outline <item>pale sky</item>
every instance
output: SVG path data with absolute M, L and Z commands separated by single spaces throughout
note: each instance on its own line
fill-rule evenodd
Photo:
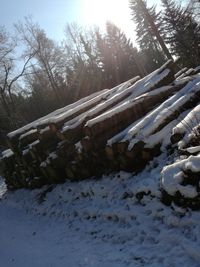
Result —
M 114 22 L 118 26 L 126 33 L 128 37 L 134 40 L 134 25 L 131 19 L 129 4 L 129 0 L 13 0 L 12 2 L 7 0 L 0 0 L 0 25 L 4 25 L 8 31 L 12 31 L 12 25 L 20 20 L 22 21 L 25 16 L 32 16 L 33 21 L 38 23 L 46 32 L 49 37 L 57 41 L 61 41 L 63 37 L 63 32 L 65 27 L 68 22 L 77 22 L 78 24 L 85 25 L 96 24 L 103 29 L 107 20 Z M 148 4 L 159 2 L 155 0 L 148 0 Z

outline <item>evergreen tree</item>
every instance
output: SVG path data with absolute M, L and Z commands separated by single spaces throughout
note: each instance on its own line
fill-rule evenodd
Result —
M 80 98 L 90 94 L 96 91 L 103 89 L 102 69 L 98 64 L 98 58 L 96 46 L 96 29 L 91 28 L 89 29 L 84 29 L 76 24 L 72 24 L 67 26 L 66 31 L 66 49 L 68 58 L 67 75 L 67 83 L 70 89 L 69 95 L 70 94 L 69 98 L 74 101 Z
M 99 56 L 99 64 L 102 68 L 104 74 L 105 82 L 108 87 L 111 87 L 122 82 L 131 78 L 137 75 L 143 76 L 146 73 L 138 60 L 137 55 L 138 53 L 136 48 L 134 48 L 130 40 L 126 36 L 117 26 L 110 22 L 107 22 L 106 29 L 106 34 L 103 36 L 97 32 L 96 41 L 97 39 L 97 48 Z
M 139 44 L 142 53 L 145 58 L 146 64 L 148 63 L 148 71 L 151 71 L 156 68 L 160 66 L 166 59 L 164 55 L 157 37 L 158 33 L 162 40 L 161 34 L 162 30 L 162 20 L 160 15 L 156 13 L 155 6 L 148 8 L 145 1 L 141 0 L 130 0 L 130 6 L 132 13 L 133 19 L 136 25 L 137 40 Z
M 183 66 L 193 67 L 200 64 L 200 26 L 195 20 L 193 14 L 189 8 L 184 9 L 180 4 L 178 4 L 173 0 L 162 0 L 163 5 L 164 9 L 163 19 L 165 27 L 165 40 L 170 46 L 172 52 L 176 57 L 180 57 L 179 63 Z

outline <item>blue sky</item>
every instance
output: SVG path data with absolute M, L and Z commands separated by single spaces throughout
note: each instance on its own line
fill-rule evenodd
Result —
M 21 22 L 25 16 L 32 16 L 33 21 L 38 23 L 47 33 L 48 36 L 58 41 L 61 41 L 63 37 L 63 33 L 65 26 L 68 22 L 76 22 L 83 25 L 98 24 L 103 29 L 106 20 L 111 20 L 123 30 L 130 37 L 134 40 L 134 25 L 131 19 L 129 4 L 129 0 L 53 0 L 18 0 L 12 1 L 4 0 L 0 0 L 0 25 L 4 25 L 8 31 L 12 31 L 12 25 L 20 20 Z M 149 0 L 150 4 L 153 1 L 157 0 Z
M 23 19 L 26 16 L 32 16 L 34 22 L 38 22 L 43 29 L 47 32 L 50 37 L 58 40 L 62 37 L 64 28 L 67 22 L 76 21 L 78 20 L 79 10 L 79 6 L 80 0 L 35 0 L 16 0 L 11 2 L 6 0 L 0 0 L 0 24 L 5 26 L 8 30 L 12 30 L 12 25 L 18 21 Z

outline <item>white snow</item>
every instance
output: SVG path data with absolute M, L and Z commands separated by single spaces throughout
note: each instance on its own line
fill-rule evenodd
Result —
M 196 72 L 195 69 L 192 68 L 188 69 L 186 67 L 186 71 L 183 71 L 182 74 L 180 74 L 176 76 L 178 81 L 180 79 L 181 79 L 190 75 L 192 75 Z
M 57 156 L 56 152 L 51 152 L 48 156 L 45 161 L 43 161 L 40 165 L 41 167 L 45 167 L 49 164 L 50 164 L 51 161 L 59 157 Z
M 199 72 L 200 70 L 200 66 L 197 66 L 195 69 L 196 72 Z
M 134 134 L 138 133 L 139 130 L 142 131 L 143 135 L 146 136 L 153 132 L 156 128 L 158 128 L 160 124 L 172 114 L 182 105 L 190 99 L 192 95 L 193 95 L 198 91 L 200 90 L 200 86 L 198 84 L 200 81 L 200 76 L 199 78 L 194 80 L 195 81 L 190 82 L 182 89 L 174 95 L 162 103 L 159 107 L 155 109 L 146 116 L 145 116 L 143 120 L 138 123 L 139 124 L 133 127 L 133 128 L 129 130 L 128 134 L 129 138 L 127 139 L 131 138 Z
M 178 144 L 179 149 L 181 149 L 185 147 L 190 141 L 193 138 L 198 137 L 199 133 L 198 131 L 198 127 L 200 122 L 200 104 L 193 109 L 192 110 L 186 117 L 181 120 L 177 126 L 173 128 L 172 134 L 184 134 L 184 136 L 183 138 Z M 200 87 L 200 82 L 198 85 L 199 89 Z
M 176 126 L 177 121 L 179 118 L 179 117 L 169 123 L 159 131 L 154 134 L 148 136 L 144 138 L 143 139 L 143 140 L 145 143 L 146 144 L 145 147 L 152 148 L 156 145 L 159 144 L 161 144 L 163 149 L 165 149 L 167 145 L 171 143 L 170 139 L 172 130 L 174 126 L 175 124 Z M 134 145 L 134 139 L 130 141 L 129 149 L 131 149 L 133 143 Z
M 178 186 L 177 184 L 177 188 L 180 193 L 185 197 L 187 198 L 191 198 L 191 199 L 196 197 L 198 196 L 198 192 L 197 191 L 194 187 L 195 186 L 189 185 L 187 185 L 183 186 L 179 184 Z
M 65 123 L 63 127 L 62 132 L 66 131 L 69 128 L 74 128 L 79 122 L 79 120 L 83 120 L 88 116 L 92 115 L 93 112 L 97 113 L 98 112 L 107 105 L 108 106 L 118 99 L 119 99 L 132 91 L 129 88 L 132 82 L 136 82 L 139 78 L 139 76 L 137 76 L 132 79 L 117 86 L 109 90 L 105 90 L 100 92 L 102 93 L 98 95 L 80 105 L 77 105 L 63 113 L 53 117 L 50 119 L 50 123 L 56 123 L 64 119 L 66 119 L 72 115 L 77 113 L 80 109 L 84 109 L 96 103 L 100 102 L 98 105 L 91 109 L 89 109 L 85 112 L 79 116 L 75 117 L 75 118 L 70 120 L 66 123 Z
M 20 134 L 19 140 L 23 139 L 24 138 L 29 135 L 33 134 L 37 132 L 37 129 L 33 129 L 29 131 L 21 135 Z
M 184 171 L 188 171 L 189 170 L 195 173 L 196 172 L 200 172 L 200 154 L 196 156 L 191 156 L 187 158 L 174 163 L 171 165 L 165 166 L 162 171 L 162 175 L 161 184 L 162 188 L 170 195 L 175 195 L 175 193 L 179 191 L 184 197 L 189 198 L 193 198 L 197 196 L 198 194 L 195 187 L 191 185 L 183 186 L 179 184 L 184 181 Z
M 160 201 L 159 183 L 160 173 L 163 167 L 171 159 L 162 154 L 159 158 L 155 159 L 143 172 L 134 177 L 131 173 L 121 172 L 104 176 L 100 179 L 90 179 L 80 182 L 68 182 L 54 187 L 51 192 L 45 192 L 48 186 L 35 190 L 19 190 L 15 192 L 7 192 L 2 181 L 0 188 L 0 234 L 1 238 L 0 245 L 0 252 L 1 266 L 12 267 L 26 266 L 31 267 L 56 267 L 65 266 L 76 267 L 80 266 L 97 267 L 103 266 L 108 267 L 147 266 L 151 267 L 188 266 L 196 267 L 200 265 L 199 251 L 200 243 L 199 235 L 200 229 L 200 213 L 182 209 L 176 207 L 172 209 L 163 205 Z M 148 195 L 139 196 L 143 192 Z M 157 168 L 153 167 L 157 163 Z
M 49 123 L 52 117 L 57 116 L 80 105 L 87 101 L 88 101 L 101 94 L 110 90 L 107 89 L 103 89 L 105 90 L 100 91 L 83 98 L 76 102 L 59 109 L 56 110 L 43 117 L 28 124 L 14 131 L 9 133 L 8 136 L 9 138 L 13 138 L 17 135 L 19 135 L 23 134 L 28 131 L 34 128 L 40 127 L 44 125 L 45 126 Z M 122 85 L 119 85 L 115 88 L 117 89 Z
M 42 134 L 49 131 L 51 129 L 49 128 L 51 127 L 48 126 L 44 127 L 44 128 L 40 130 L 40 134 Z
M 183 176 L 182 167 L 186 160 L 182 160 L 182 161 L 174 163 L 174 164 L 167 166 L 164 167 L 161 174 L 162 175 L 161 184 L 162 187 L 168 194 L 173 196 L 178 190 L 178 185 L 182 182 L 184 177 Z
M 198 152 L 200 152 L 200 146 L 196 146 L 187 148 L 186 147 L 186 151 L 190 153 L 190 154 L 194 154 Z
M 196 155 L 198 156 L 190 156 L 187 160 L 184 167 L 185 170 L 191 170 L 193 172 L 200 172 L 200 154 Z
M 177 123 L 181 121 L 186 116 L 189 111 L 182 112 L 174 121 L 172 121 L 167 125 L 158 131 L 159 132 L 154 133 L 163 122 L 168 118 L 191 98 L 194 94 L 200 90 L 199 81 L 200 83 L 200 77 L 196 77 L 193 81 L 189 81 L 182 89 L 169 98 L 156 108 L 150 112 L 141 119 L 135 122 L 122 132 L 118 134 L 108 141 L 108 146 L 115 142 L 119 142 L 121 137 L 121 142 L 129 141 L 129 151 L 133 148 L 134 144 L 141 140 L 148 145 L 146 147 L 152 147 L 159 143 L 161 143 L 164 141 L 165 146 L 170 143 L 170 138 L 172 130 Z M 165 87 L 161 89 L 167 90 L 170 87 Z
M 76 143 L 75 146 L 75 147 L 79 154 L 80 153 L 81 153 L 83 149 L 81 142 L 82 141 L 80 141 Z
M 30 144 L 28 146 L 29 149 L 31 149 L 36 145 L 41 142 L 39 141 L 41 140 L 36 139 L 38 140 L 36 140 Z
M 187 117 L 178 124 L 173 130 L 173 134 L 180 133 L 185 133 L 187 131 L 191 131 L 191 129 L 199 123 L 200 119 L 200 104 L 199 104 L 189 113 Z M 200 87 L 200 84 L 199 85 Z
M 156 85 L 170 73 L 170 70 L 163 67 L 157 70 L 146 76 L 142 79 L 138 81 L 129 88 L 127 89 L 132 92 L 131 96 L 126 99 L 116 106 L 96 117 L 88 121 L 86 124 L 87 127 L 90 127 L 95 124 L 108 118 L 113 116 L 113 114 L 116 114 L 132 106 L 132 103 L 136 101 L 143 101 L 143 97 L 150 91 L 149 96 L 152 95 L 156 94 L 161 93 L 161 92 L 171 88 L 173 86 L 165 86 L 158 88 L 154 91 L 151 92 L 151 90 L 155 89 Z
M 101 101 L 103 105 L 103 103 L 108 104 L 106 105 L 112 104 L 113 101 L 119 98 L 124 96 L 129 93 L 130 94 L 132 89 L 125 90 L 131 86 L 131 84 L 136 82 L 139 78 L 139 75 L 111 89 L 105 89 L 98 92 L 92 94 L 78 101 L 63 108 L 57 110 L 33 122 L 28 124 L 23 127 L 12 132 L 8 134 L 8 138 L 13 138 L 17 135 L 20 135 L 20 140 L 28 135 L 37 131 L 37 128 L 41 128 L 40 133 L 47 131 L 49 127 L 45 125 L 52 123 L 56 123 L 65 119 L 67 120 L 68 117 L 72 116 L 77 113 L 80 109 L 84 109 L 88 106 L 92 105 L 97 102 Z M 72 127 L 72 123 L 74 123 L 73 119 L 69 121 L 70 127 Z M 98 105 L 96 112 L 97 112 L 99 108 L 102 109 L 102 105 Z M 75 127 L 77 123 L 77 117 L 76 119 L 76 124 L 73 126 Z M 86 112 L 83 114 L 85 115 L 88 113 Z M 67 129 L 63 129 L 64 132 Z
M 2 158 L 8 158 L 14 155 L 14 152 L 10 149 L 6 149 L 8 150 L 4 150 L 2 153 Z
M 65 123 L 63 127 L 61 132 L 63 133 L 70 129 L 74 129 L 75 128 L 82 123 L 86 122 L 85 121 L 90 119 L 96 116 L 110 107 L 116 105 L 116 103 L 117 103 L 124 100 L 126 98 L 130 98 L 130 95 L 134 92 L 134 88 L 131 86 L 132 87 L 127 87 L 128 84 L 126 83 L 120 87 L 114 95 L 112 95 L 112 93 L 110 98 L 109 96 L 107 100 L 102 102 L 96 106 L 83 113 L 79 116 Z M 139 76 L 134 78 L 130 81 L 135 83 L 139 78 Z
M 29 152 L 33 147 L 39 143 L 40 143 L 40 140 L 36 139 L 38 140 L 36 140 L 28 145 L 23 151 L 22 149 L 22 154 L 25 155 L 28 153 L 29 153 Z
M 178 78 L 179 76 L 187 71 L 187 67 L 185 67 L 179 71 L 175 74 L 175 78 Z
M 144 97 L 149 96 L 149 97 L 166 91 L 167 90 L 172 88 L 172 86 L 164 86 L 160 88 L 145 94 L 139 95 L 140 96 L 133 98 L 131 95 L 131 98 L 120 103 L 120 104 L 113 108 L 92 119 L 86 122 L 85 126 L 90 127 L 95 124 L 105 120 L 105 119 L 110 118 L 115 114 L 121 113 L 123 111 L 130 108 L 136 103 L 141 103 L 141 106 L 144 99 Z M 143 88 L 142 86 L 141 88 Z

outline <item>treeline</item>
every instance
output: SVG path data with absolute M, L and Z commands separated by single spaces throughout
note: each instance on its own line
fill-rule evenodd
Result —
M 75 24 L 67 25 L 62 42 L 59 44 L 49 38 L 41 27 L 28 18 L 14 26 L 16 34 L 10 35 L 4 27 L 0 27 L 0 144 L 3 144 L 6 133 L 16 128 L 48 113 L 57 108 L 66 105 L 94 92 L 106 88 L 110 88 L 137 75 L 143 76 L 160 66 L 169 57 L 179 58 L 178 67 L 195 67 L 200 64 L 200 45 L 199 1 L 191 0 L 185 8 L 173 0 L 162 0 L 162 12 L 158 12 L 155 6 L 149 7 L 144 0 L 130 0 L 130 11 L 136 26 L 138 49 L 133 44 L 126 36 L 123 31 L 111 22 L 107 22 L 106 31 L 102 32 L 97 26 L 86 29 Z

